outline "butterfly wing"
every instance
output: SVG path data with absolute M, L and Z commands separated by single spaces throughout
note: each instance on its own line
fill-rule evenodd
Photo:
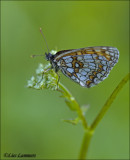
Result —
M 67 50 L 63 50 L 59 51 L 55 54 L 56 58 L 57 56 L 62 54 L 63 52 L 63 54 L 67 52 L 70 52 L 74 49 L 71 49 Z
M 68 77 L 72 80 L 80 84 L 81 86 L 89 88 L 99 83 L 104 80 L 108 76 L 110 71 L 113 67 L 118 61 L 119 56 L 119 52 L 116 48 L 112 47 L 86 47 L 88 48 L 83 48 L 75 50 L 73 50 L 61 51 L 60 54 L 56 54 L 55 59 L 54 59 L 57 64 L 62 72 L 62 73 Z

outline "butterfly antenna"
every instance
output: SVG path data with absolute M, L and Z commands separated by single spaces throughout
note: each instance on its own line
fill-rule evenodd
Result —
M 40 28 L 40 31 L 45 41 L 47 48 L 49 54 L 49 48 L 45 37 L 42 31 L 42 28 Z
M 31 55 L 31 59 L 32 58 L 39 56 L 45 56 L 43 55 Z

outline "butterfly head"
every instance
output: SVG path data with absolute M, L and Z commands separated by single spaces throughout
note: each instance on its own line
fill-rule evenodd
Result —
M 50 53 L 45 53 L 47 61 L 51 61 L 52 60 L 54 56 Z
M 45 53 L 47 61 L 50 61 L 51 67 L 52 68 L 56 71 L 54 72 L 58 72 L 59 68 L 57 64 L 54 59 L 54 55 L 50 53 Z

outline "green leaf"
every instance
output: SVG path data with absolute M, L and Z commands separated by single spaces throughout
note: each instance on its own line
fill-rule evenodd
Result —
M 78 116 L 77 118 L 73 119 L 68 119 L 62 121 L 69 123 L 70 123 L 74 125 L 78 124 L 80 120 Z

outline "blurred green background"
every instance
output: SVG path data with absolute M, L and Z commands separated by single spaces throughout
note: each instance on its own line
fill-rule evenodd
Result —
M 73 82 L 60 73 L 61 77 L 60 82 L 64 84 L 72 93 L 81 105 L 87 104 L 91 105 L 87 113 L 86 118 L 89 124 L 93 121 L 95 117 L 109 96 L 124 76 L 128 73 L 129 59 L 129 16 L 128 18 L 129 9 L 128 2 L 118 1 L 113 2 L 107 1 L 92 1 L 94 2 L 84 1 L 79 2 L 77 1 L 61 1 L 16 2 L 2 1 L 1 20 L 2 20 L 1 29 L 1 47 L 2 52 L 1 56 L 2 78 L 2 99 L 1 97 L 2 105 L 1 109 L 2 123 L 2 159 L 5 153 L 23 153 L 36 154 L 38 159 L 47 159 L 51 158 L 62 159 L 76 159 L 78 156 L 83 136 L 83 129 L 81 124 L 74 126 L 70 124 L 62 122 L 62 119 L 75 118 L 76 114 L 70 111 L 64 102 L 64 99 L 60 98 L 60 93 L 49 90 L 44 90 L 40 91 L 26 88 L 27 80 L 33 75 L 35 75 L 35 70 L 39 63 L 47 64 L 45 58 L 39 57 L 31 60 L 30 55 L 35 54 L 43 54 L 47 51 L 44 40 L 39 31 L 41 26 L 48 43 L 50 50 L 55 49 L 59 50 L 68 49 L 73 49 L 90 46 L 113 46 L 118 48 L 120 52 L 119 62 L 110 73 L 109 77 L 100 84 L 90 89 L 84 88 Z M 129 98 L 129 89 L 128 82 L 121 91 L 109 110 L 97 128 L 90 145 L 88 159 L 128 159 L 129 155 L 129 108 L 128 104 Z

